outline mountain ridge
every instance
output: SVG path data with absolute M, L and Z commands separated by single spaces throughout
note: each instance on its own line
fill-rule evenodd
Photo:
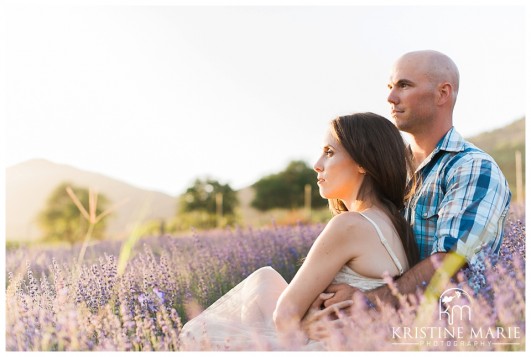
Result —
M 525 117 L 514 121 L 503 127 L 482 133 L 466 139 L 483 150 L 493 157 L 505 176 L 512 192 L 512 202 L 519 200 L 523 202 L 525 195 L 525 168 L 526 164 L 525 145 Z M 522 162 L 522 177 L 523 185 L 521 194 L 522 196 L 518 198 L 516 183 L 517 179 L 516 168 L 516 151 L 520 151 Z
M 45 159 L 33 159 L 6 168 L 6 236 L 7 240 L 32 241 L 40 238 L 42 233 L 37 223 L 37 216 L 45 207 L 47 198 L 58 185 L 64 182 L 69 182 L 73 185 L 92 188 L 103 194 L 111 201 L 111 205 L 122 204 L 110 218 L 106 232 L 109 238 L 121 239 L 126 237 L 135 225 L 155 220 L 168 220 L 176 216 L 178 198 L 155 190 L 144 189 L 99 173 L 88 171 L 64 164 L 55 163 Z M 467 139 L 493 156 L 506 176 L 515 197 L 515 153 L 516 149 L 522 152 L 525 174 L 525 117 L 500 128 L 476 135 Z M 249 206 L 253 196 L 251 186 L 238 191 L 243 220 L 245 221 L 260 213 Z
M 109 198 L 112 204 L 119 205 L 108 221 L 107 234 L 112 238 L 124 238 L 136 223 L 143 223 L 151 220 L 172 218 L 175 214 L 177 201 L 175 197 L 157 191 L 141 189 L 132 185 L 105 175 L 76 168 L 70 165 L 60 164 L 44 159 L 32 159 L 6 168 L 6 238 L 13 240 L 36 240 L 42 235 L 37 223 L 37 215 L 45 206 L 47 198 L 58 185 L 64 182 L 68 182 L 75 186 L 89 187 Z

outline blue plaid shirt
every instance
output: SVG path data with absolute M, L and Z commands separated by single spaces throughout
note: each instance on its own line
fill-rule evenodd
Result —
M 465 257 L 470 265 L 476 262 L 477 254 L 483 247 L 488 246 L 498 253 L 503 237 L 503 228 L 510 204 L 511 194 L 506 179 L 497 165 L 490 156 L 467 141 L 452 127 L 439 142 L 434 150 L 419 166 L 416 171 L 420 181 L 413 197 L 407 202 L 404 215 L 412 226 L 420 253 L 420 258 L 423 259 L 437 252 L 454 251 Z

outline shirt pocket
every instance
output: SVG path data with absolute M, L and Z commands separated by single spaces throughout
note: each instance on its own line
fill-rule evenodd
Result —
M 428 222 L 432 221 L 436 223 L 436 222 L 438 218 L 438 211 L 437 207 L 433 207 L 429 206 L 431 207 L 424 207 L 424 209 L 417 210 L 417 218 Z
M 424 224 L 430 224 L 430 222 L 435 225 L 437 221 L 438 217 L 438 213 L 440 204 L 443 197 L 440 189 L 437 189 L 436 185 L 433 184 L 429 186 L 428 185 L 429 189 L 423 190 L 417 199 L 415 209 L 416 219 L 420 221 L 424 222 Z

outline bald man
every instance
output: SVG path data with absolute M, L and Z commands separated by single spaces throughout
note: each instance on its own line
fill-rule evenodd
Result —
M 396 126 L 408 136 L 417 180 L 415 192 L 406 204 L 405 217 L 412 226 L 420 253 L 421 261 L 396 280 L 397 289 L 403 294 L 414 293 L 417 288 L 424 288 L 430 280 L 443 258 L 451 251 L 456 252 L 467 264 L 475 264 L 482 259 L 485 246 L 498 253 L 503 237 L 503 228 L 509 208 L 511 194 L 504 176 L 494 160 L 484 152 L 463 139 L 453 126 L 453 112 L 459 88 L 459 74 L 456 64 L 447 56 L 437 51 L 416 51 L 404 55 L 397 60 L 392 69 L 388 86 L 390 91 L 387 100 L 391 106 L 391 113 Z M 345 284 L 330 286 L 326 292 L 335 294 L 323 302 L 325 307 L 340 301 L 351 299 L 355 289 Z M 384 303 L 397 304 L 396 300 L 387 285 L 364 293 L 371 302 L 379 300 Z M 317 308 L 324 300 L 318 299 L 313 306 Z M 308 320 L 314 319 L 318 319 L 320 315 L 315 315 Z

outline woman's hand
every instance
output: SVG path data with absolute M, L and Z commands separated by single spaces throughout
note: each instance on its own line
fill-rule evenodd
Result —
M 352 301 L 353 296 L 355 292 L 360 290 L 347 284 L 332 284 L 326 289 L 324 293 L 329 294 L 333 294 L 327 299 L 323 300 L 323 304 L 326 308 L 344 301 Z M 350 308 L 351 304 L 345 308 L 345 312 L 350 315 Z
M 330 337 L 330 331 L 335 328 L 340 328 L 342 325 L 342 321 L 338 318 L 346 313 L 344 311 L 351 307 L 354 301 L 350 300 L 344 300 L 324 308 L 322 308 L 328 301 L 334 297 L 334 293 L 321 293 L 310 307 L 301 321 L 301 328 L 309 339 L 316 340 L 323 340 Z

